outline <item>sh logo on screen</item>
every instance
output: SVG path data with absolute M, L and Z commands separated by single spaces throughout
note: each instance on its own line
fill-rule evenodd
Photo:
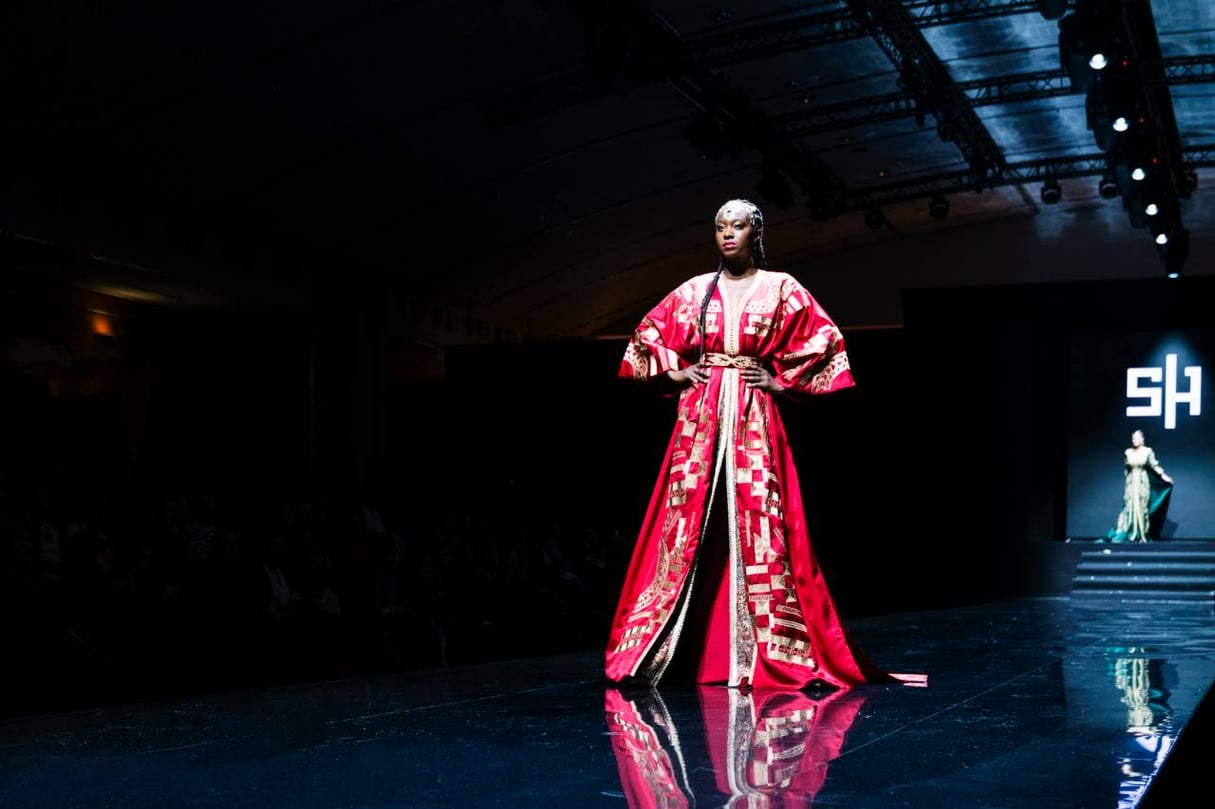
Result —
M 1188 391 L 1178 391 L 1178 359 L 1176 354 L 1166 354 L 1164 367 L 1133 367 L 1126 370 L 1126 394 L 1128 400 L 1147 400 L 1146 404 L 1127 405 L 1126 416 L 1139 416 L 1156 417 L 1164 415 L 1164 429 L 1175 429 L 1178 405 L 1189 404 L 1189 416 L 1200 416 L 1201 409 L 1202 366 L 1188 366 L 1183 369 L 1184 376 L 1188 379 Z

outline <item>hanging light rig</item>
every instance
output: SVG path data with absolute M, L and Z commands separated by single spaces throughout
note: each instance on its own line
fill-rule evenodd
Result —
M 1097 146 L 1106 154 L 1107 170 L 1098 187 L 1103 199 L 1121 195 L 1132 228 L 1148 228 L 1170 278 L 1179 276 L 1188 253 L 1188 233 L 1182 225 L 1180 200 L 1193 190 L 1192 171 L 1183 171 L 1176 156 L 1182 154 L 1168 89 L 1160 64 L 1159 44 L 1150 10 L 1145 3 L 1125 3 L 1120 0 L 1074 0 L 1071 13 L 1066 13 L 1067 3 L 1039 0 L 1038 9 L 1046 19 L 1058 19 L 1060 62 L 1075 92 L 1085 93 L 1086 120 Z M 1043 185 L 1043 200 L 1047 202 L 1048 188 Z

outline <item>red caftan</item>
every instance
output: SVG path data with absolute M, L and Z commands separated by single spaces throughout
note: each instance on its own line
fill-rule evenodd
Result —
M 847 735 L 867 698 L 860 689 L 837 690 L 815 698 L 801 692 L 730 689 L 698 686 L 700 717 L 686 711 L 669 711 L 657 689 L 627 695 L 612 687 L 605 694 L 605 716 L 628 809 L 670 809 L 702 805 L 742 807 L 810 806 L 825 783 L 830 763 L 840 756 Z M 702 729 L 694 726 L 696 718 L 702 721 Z M 713 778 L 705 777 L 708 768 Z
M 787 387 L 787 396 L 828 393 L 854 385 L 841 331 L 804 287 L 788 273 L 760 270 L 736 305 L 730 305 L 719 284 L 708 306 L 705 327 L 711 379 L 680 391 L 676 425 L 631 560 L 610 631 L 605 667 L 608 680 L 658 682 L 674 659 L 681 674 L 698 682 L 762 688 L 801 688 L 818 682 L 836 687 L 893 679 L 874 665 L 850 641 L 811 547 L 792 452 L 772 393 L 747 387 L 740 377 L 740 366 L 759 361 Z M 681 284 L 645 316 L 630 341 L 618 373 L 624 377 L 645 381 L 696 362 L 700 354 L 700 306 L 714 273 L 707 273 Z

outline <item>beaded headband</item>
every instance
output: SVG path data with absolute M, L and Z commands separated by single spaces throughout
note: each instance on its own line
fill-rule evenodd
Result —
M 739 209 L 745 214 L 754 231 L 753 244 L 753 255 L 757 266 L 762 267 L 766 266 L 766 259 L 763 240 L 764 228 L 764 219 L 762 211 L 755 203 L 749 200 L 740 198 L 727 201 L 719 208 L 715 216 L 714 224 L 724 216 L 728 216 L 732 211 Z

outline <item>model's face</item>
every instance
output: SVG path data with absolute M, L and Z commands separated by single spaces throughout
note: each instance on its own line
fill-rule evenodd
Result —
M 719 250 L 727 260 L 750 260 L 752 252 L 753 229 L 749 216 L 745 210 L 737 208 L 728 208 L 718 217 L 716 225 L 716 239 Z
M 1140 447 L 1144 445 L 1144 434 L 1140 431 L 1134 431 L 1131 436 L 1132 447 Z

